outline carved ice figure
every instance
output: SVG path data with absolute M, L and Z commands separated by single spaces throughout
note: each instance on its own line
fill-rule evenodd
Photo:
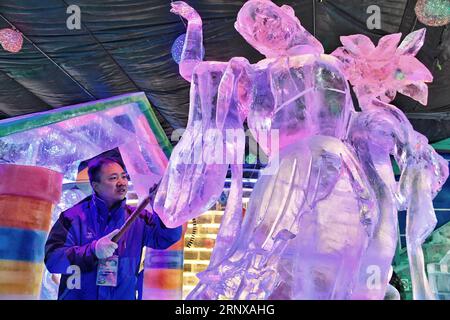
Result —
M 180 73 L 187 81 L 191 82 L 190 95 L 190 110 L 188 123 L 185 132 L 172 153 L 168 167 L 159 187 L 155 203 L 155 207 L 166 225 L 171 226 L 179 225 L 207 210 L 216 202 L 223 190 L 223 184 L 231 158 L 240 159 L 238 150 L 243 152 L 244 145 L 236 145 L 235 136 L 242 133 L 242 124 L 245 119 L 245 106 L 237 105 L 233 99 L 232 104 L 228 103 L 230 87 L 233 91 L 236 80 L 232 69 L 227 62 L 202 62 L 202 20 L 195 10 L 183 2 L 173 2 L 171 12 L 178 14 L 188 20 L 186 36 L 179 66 Z M 238 176 L 242 170 L 242 166 L 237 166 L 233 169 Z M 245 104 L 245 98 L 246 92 L 242 91 L 240 104 Z M 226 128 L 235 134 L 227 139 Z M 245 81 L 243 75 L 239 81 Z
M 187 299 L 279 299 L 323 299 L 374 298 L 383 297 L 394 247 L 396 201 L 402 196 L 412 200 L 411 194 L 419 190 L 410 183 L 420 178 L 424 185 L 430 187 L 429 177 L 409 162 L 401 163 L 404 192 L 396 192 L 396 181 L 387 173 L 391 168 L 386 159 L 392 151 L 404 158 L 401 148 L 408 149 L 414 139 L 400 132 L 408 126 L 398 128 L 398 138 L 404 145 L 381 139 L 380 154 L 374 153 L 377 149 L 371 136 L 394 130 L 391 120 L 377 119 L 382 112 L 374 114 L 372 124 L 358 132 L 358 121 L 370 121 L 370 110 L 386 90 L 379 89 L 381 81 L 372 81 L 374 90 L 363 87 L 358 93 L 367 113 L 358 114 L 354 111 L 346 79 L 341 70 L 342 64 L 332 56 L 324 55 L 322 45 L 302 27 L 289 6 L 279 7 L 267 0 L 250 0 L 240 9 L 235 27 L 244 38 L 268 58 L 252 65 L 244 58 L 235 57 L 228 62 L 202 62 L 202 22 L 195 10 L 183 2 L 173 2 L 171 11 L 188 20 L 187 33 L 180 64 L 180 74 L 191 83 L 189 120 L 186 132 L 174 150 L 156 198 L 156 209 L 167 226 L 177 226 L 209 209 L 221 193 L 228 165 L 232 171 L 232 185 L 227 206 L 208 269 L 198 275 L 200 282 Z M 256 140 L 268 155 L 272 174 L 263 175 L 256 184 L 243 222 L 241 211 L 242 183 L 243 123 L 245 119 Z M 375 292 L 363 287 L 365 270 L 370 263 L 380 264 L 380 289 Z M 447 176 L 438 156 L 429 147 L 423 147 L 421 152 L 427 160 L 418 162 L 431 164 L 442 169 L 441 181 L 429 188 L 438 190 Z M 366 157 L 376 168 L 361 165 L 364 148 L 371 151 Z M 410 86 L 423 89 L 419 81 L 428 75 L 422 71 Z M 414 52 L 416 47 L 409 42 L 400 50 L 404 55 Z M 279 134 L 278 144 L 266 139 L 274 130 Z M 424 207 L 409 201 L 408 209 Z M 388 123 L 391 127 L 376 127 L 379 121 Z M 380 255 L 373 254 L 385 244 Z M 384 50 L 393 49 L 387 44 Z
M 432 200 L 448 177 L 448 166 L 447 161 L 437 154 L 428 143 L 425 137 L 414 131 L 411 125 L 403 113 L 393 105 L 374 100 L 373 104 L 377 108 L 372 108 L 356 114 L 349 133 L 349 141 L 353 146 L 374 190 L 376 196 L 380 214 L 377 224 L 374 228 L 374 233 L 363 256 L 358 284 L 352 295 L 352 299 L 382 299 L 384 295 L 384 290 L 389 280 L 389 269 L 394 256 L 398 238 L 398 224 L 397 211 L 407 209 L 407 243 L 410 262 L 414 296 L 415 299 L 433 299 L 424 271 L 423 258 L 421 246 L 426 237 L 432 232 L 436 223 Z M 395 181 L 390 155 L 394 156 L 401 170 L 400 183 Z
M 362 261 L 359 281 L 352 298 L 356 299 L 360 298 L 382 299 L 384 294 L 383 290 L 388 281 L 388 270 L 394 254 L 398 239 L 397 210 L 407 210 L 407 247 L 411 273 L 414 299 L 434 299 L 426 277 L 421 246 L 427 237 L 434 229 L 436 222 L 432 201 L 448 177 L 448 162 L 437 154 L 424 136 L 414 130 L 404 114 L 393 105 L 388 104 L 395 96 L 397 91 L 410 97 L 425 105 L 427 103 L 428 89 L 425 83 L 432 81 L 432 76 L 428 69 L 414 57 L 423 45 L 426 29 L 421 29 L 407 35 L 397 49 L 401 34 L 388 35 L 381 38 L 376 48 L 367 36 L 359 35 L 340 37 L 344 47 L 337 48 L 332 54 L 342 62 L 343 72 L 353 86 L 363 112 L 354 114 L 348 142 L 352 144 L 375 192 L 380 213 L 380 218 Z M 401 170 L 400 182 L 395 181 L 390 156 L 394 157 Z M 378 272 L 377 283 L 371 283 L 369 272 L 371 268 Z
M 199 276 L 201 282 L 188 298 L 268 298 L 285 279 L 280 271 L 282 257 L 289 246 L 302 253 L 305 264 L 295 264 L 296 287 L 291 298 L 347 298 L 358 267 L 358 262 L 369 237 L 372 220 L 376 218 L 374 198 L 363 171 L 352 154 L 342 142 L 353 108 L 346 80 L 337 67 L 337 59 L 321 54 L 323 50 L 319 42 L 303 29 L 289 7 L 280 8 L 269 1 L 250 1 L 245 4 L 238 16 L 237 28 L 250 43 L 257 43 L 260 50 L 270 56 L 274 50 L 273 57 L 251 66 L 245 58 L 233 58 L 229 63 L 213 62 L 201 62 L 201 19 L 187 4 L 174 2 L 172 11 L 188 19 L 188 30 L 180 64 L 180 72 L 185 79 L 191 80 L 191 110 L 187 132 L 175 148 L 157 196 L 156 208 L 167 225 L 178 225 L 208 209 L 220 195 L 229 162 L 224 161 L 219 164 L 209 164 L 205 157 L 195 164 L 195 148 L 233 150 L 236 144 L 227 143 L 226 135 L 207 135 L 207 129 L 216 129 L 222 133 L 228 128 L 241 129 L 246 117 L 253 134 L 272 160 L 275 156 L 280 165 L 273 175 L 262 176 L 256 184 L 242 228 L 239 218 L 241 208 L 237 164 L 232 165 L 234 188 L 228 204 L 208 270 Z M 265 43 L 265 37 L 273 27 L 273 23 L 280 24 L 285 36 L 280 35 Z M 279 150 L 262 138 L 271 131 L 279 131 Z M 240 27 L 250 16 L 254 17 L 257 34 Z M 339 210 L 343 213 L 337 216 L 334 210 Z

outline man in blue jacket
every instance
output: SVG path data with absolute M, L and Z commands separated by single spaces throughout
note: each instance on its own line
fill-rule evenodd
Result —
M 45 246 L 45 263 L 48 270 L 52 273 L 62 273 L 58 295 L 58 299 L 116 300 L 120 299 L 135 300 L 139 284 L 138 278 L 142 249 L 146 246 L 156 249 L 165 249 L 179 240 L 181 236 L 181 227 L 171 229 L 166 227 L 155 212 L 144 211 L 117 243 L 111 240 L 125 222 L 127 217 L 133 212 L 133 208 L 125 204 L 125 198 L 128 188 L 128 175 L 117 160 L 109 158 L 99 158 L 90 162 L 88 172 L 91 185 L 94 190 L 93 194 L 61 214 L 51 230 Z

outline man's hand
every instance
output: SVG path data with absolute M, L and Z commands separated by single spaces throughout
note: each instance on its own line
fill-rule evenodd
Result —
M 200 17 L 198 13 L 190 6 L 186 3 L 182 1 L 176 1 L 172 3 L 171 4 L 172 9 L 169 11 L 180 16 L 187 20 L 189 24 L 189 22 L 200 23 L 202 22 Z
M 119 232 L 118 228 L 107 235 L 103 237 L 98 240 L 95 246 L 95 255 L 96 255 L 98 259 L 104 259 L 110 257 L 114 254 L 114 251 L 118 248 L 118 244 L 114 242 L 111 239 Z

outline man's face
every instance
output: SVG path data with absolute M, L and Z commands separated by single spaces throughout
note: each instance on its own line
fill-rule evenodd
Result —
M 120 165 L 116 163 L 107 163 L 101 168 L 98 180 L 93 182 L 93 187 L 97 194 L 104 200 L 110 203 L 114 203 L 120 201 L 124 199 L 127 193 L 128 189 L 128 175 Z

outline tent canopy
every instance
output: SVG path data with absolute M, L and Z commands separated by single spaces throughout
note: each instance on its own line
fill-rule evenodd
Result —
M 152 0 L 75 0 L 70 2 L 63 0 L 1 0 L 0 5 L 0 29 L 15 27 L 24 34 L 23 50 L 15 54 L 0 49 L 0 119 L 96 100 L 126 93 L 143 91 L 153 106 L 164 131 L 169 137 L 174 129 L 184 127 L 188 119 L 189 84 L 178 75 L 178 66 L 171 57 L 171 47 L 176 38 L 185 32 L 184 23 L 179 17 L 170 13 L 170 1 Z M 415 1 L 407 0 L 388 1 L 384 0 L 293 0 L 273 2 L 280 4 L 288 4 L 292 6 L 303 25 L 322 42 L 327 53 L 331 53 L 340 43 L 339 36 L 360 33 L 367 35 L 376 43 L 381 36 L 389 33 L 402 32 L 403 36 L 424 26 L 418 21 L 414 12 Z M 394 103 L 405 112 L 417 130 L 425 134 L 432 143 L 450 137 L 450 34 L 448 25 L 443 27 L 427 27 L 426 42 L 417 57 L 432 71 L 434 82 L 429 85 L 429 101 L 426 107 L 404 96 L 398 95 Z M 203 20 L 205 60 L 227 61 L 234 56 L 243 56 L 253 63 L 261 59 L 261 55 L 244 41 L 233 26 L 238 11 L 245 1 L 225 0 L 186 1 L 199 12 Z M 66 23 L 71 14 L 66 12 L 69 5 L 77 5 L 81 10 L 81 29 L 70 30 Z M 366 12 L 370 5 L 377 5 L 381 10 L 381 29 L 369 30 L 366 23 L 371 14 Z

